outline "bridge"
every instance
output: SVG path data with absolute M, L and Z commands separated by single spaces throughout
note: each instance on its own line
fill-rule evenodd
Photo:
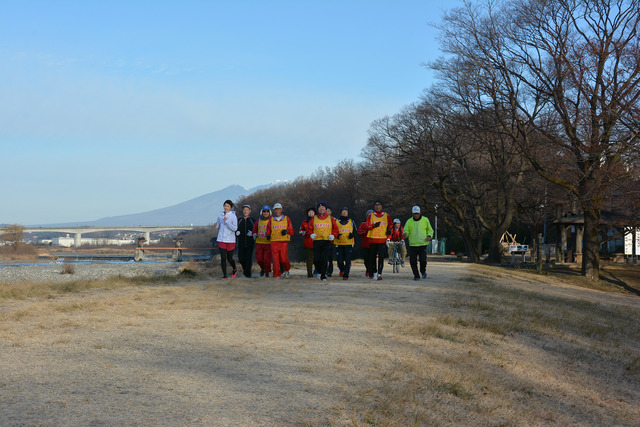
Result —
M 148 243 L 150 240 L 150 234 L 153 232 L 173 230 L 191 230 L 195 228 L 194 226 L 109 226 L 97 227 L 86 226 L 82 227 L 47 227 L 25 228 L 22 230 L 26 233 L 33 232 L 56 232 L 74 234 L 74 247 L 81 247 L 81 239 L 83 233 L 89 233 L 109 231 L 131 231 L 141 233 L 143 233 Z M 0 228 L 0 235 L 5 232 Z

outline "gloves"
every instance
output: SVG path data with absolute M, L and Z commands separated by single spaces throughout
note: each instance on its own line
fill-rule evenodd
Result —
M 252 231 L 248 231 L 247 233 L 247 237 L 248 235 L 249 237 L 253 236 L 253 235 Z
M 315 232 L 314 234 L 313 232 L 310 236 L 311 239 L 315 240 L 316 236 Z
M 288 231 L 284 229 L 281 231 L 281 235 L 284 236 L 286 236 L 288 233 Z
M 377 222 L 373 224 L 373 228 L 378 228 L 380 226 L 380 222 Z
M 300 233 L 299 231 L 300 235 L 305 236 L 306 232 L 304 231 L 300 231 Z
M 348 238 L 351 239 L 355 238 L 354 237 L 354 233 L 352 232 L 348 234 Z
M 386 230 L 386 234 L 387 236 L 391 235 L 391 230 L 389 229 Z
M 331 235 L 328 236 L 328 240 L 331 241 L 333 241 L 335 237 L 335 236 L 331 234 Z
M 386 243 L 388 245 L 389 245 L 391 241 L 389 241 L 391 240 L 387 238 Z
M 253 235 L 253 238 L 255 241 L 258 235 L 256 234 L 257 235 Z
M 241 232 L 238 230 L 237 232 L 236 230 L 236 234 L 235 232 L 236 236 L 240 236 Z

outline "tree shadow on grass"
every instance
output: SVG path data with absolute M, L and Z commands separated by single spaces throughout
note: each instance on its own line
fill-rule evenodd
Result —
M 544 264 L 544 274 L 554 276 L 566 282 L 576 286 L 608 292 L 617 292 L 631 294 L 636 296 L 640 296 L 640 268 L 633 266 L 618 265 L 612 266 L 603 266 L 600 271 L 599 281 L 592 281 L 582 276 L 579 266 L 575 265 Z M 500 267 L 511 269 L 513 268 L 533 274 L 536 274 L 536 265 L 527 263 L 518 265 L 514 267 L 510 265 L 501 265 Z

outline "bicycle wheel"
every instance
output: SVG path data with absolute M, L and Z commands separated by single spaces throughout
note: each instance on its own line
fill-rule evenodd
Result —
M 398 273 L 399 271 L 399 261 L 398 252 L 397 248 L 394 248 L 393 256 L 393 260 L 392 264 L 393 268 L 393 273 Z

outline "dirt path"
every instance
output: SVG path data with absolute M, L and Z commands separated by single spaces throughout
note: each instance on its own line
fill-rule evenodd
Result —
M 366 280 L 359 266 L 348 282 L 334 278 L 327 284 L 307 279 L 302 269 L 293 270 L 291 279 L 237 279 L 224 282 L 217 280 L 179 285 L 134 288 L 114 291 L 96 291 L 32 301 L 11 301 L 0 306 L 0 408 L 0 425 L 231 425 L 236 426 L 353 424 L 351 405 L 384 386 L 378 373 L 389 372 L 413 354 L 417 342 L 405 342 L 407 349 L 399 348 L 399 339 L 393 333 L 428 317 L 445 316 L 452 299 L 451 289 L 467 277 L 481 277 L 487 273 L 460 263 L 432 263 L 429 267 L 430 279 L 413 282 L 408 266 L 399 275 L 386 274 L 383 281 Z M 592 298 L 590 291 L 549 287 L 552 292 L 572 292 Z M 597 293 L 615 305 L 630 298 Z

